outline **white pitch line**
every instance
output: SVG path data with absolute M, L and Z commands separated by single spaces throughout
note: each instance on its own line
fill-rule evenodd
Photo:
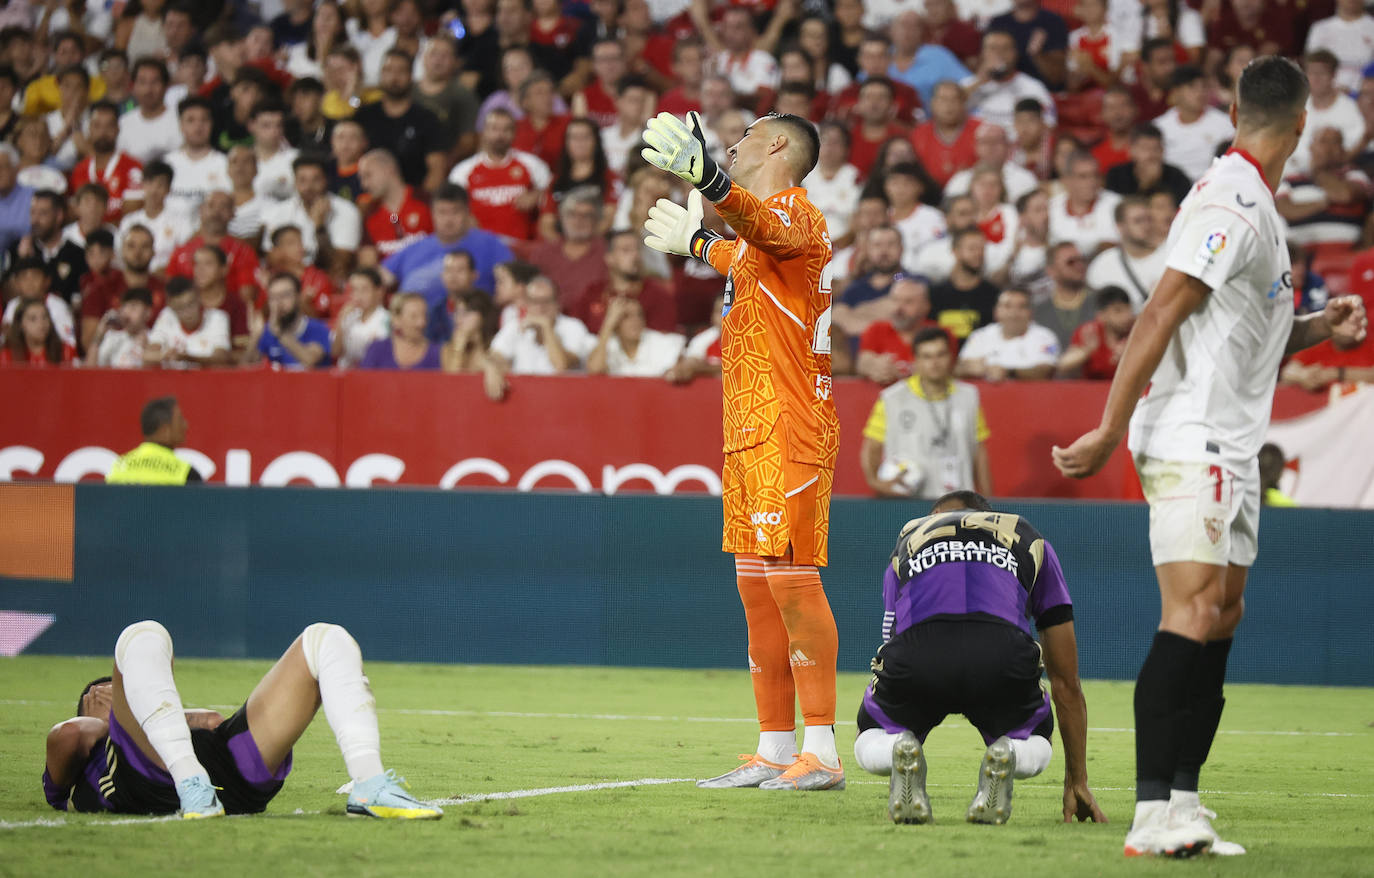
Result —
M 694 781 L 694 778 L 642 778 L 637 780 L 595 783 L 479 794 L 425 801 L 425 805 L 448 806 L 496 800 L 508 800 L 557 794 L 643 786 L 671 784 Z
M 557 719 L 742 724 L 756 724 L 758 719 L 751 717 L 711 717 L 664 715 L 639 715 L 563 712 L 534 712 L 462 709 L 417 709 L 379 708 L 379 713 L 422 716 L 508 718 L 523 719 Z M 1306 737 L 1355 737 L 1363 733 L 1329 731 L 1220 729 L 1217 734 L 1228 735 Z M 0 699 L 0 705 L 60 705 L 68 702 Z M 1128 727 L 1089 727 L 1090 732 L 1108 734 L 1133 734 L 1135 729 Z M 946 722 L 939 727 L 955 729 L 968 728 L 966 724 Z M 236 710 L 241 705 L 207 705 L 218 710 Z M 851 727 L 855 722 L 848 720 L 838 720 L 834 725 Z

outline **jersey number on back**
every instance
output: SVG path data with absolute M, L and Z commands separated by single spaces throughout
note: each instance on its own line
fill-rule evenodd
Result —
M 830 355 L 832 350 L 831 341 L 831 328 L 832 314 L 831 307 L 828 303 L 826 309 L 817 318 L 813 340 L 813 352 L 817 354 Z M 833 259 L 824 266 L 821 273 L 818 287 L 821 294 L 827 302 L 831 299 L 833 276 Z

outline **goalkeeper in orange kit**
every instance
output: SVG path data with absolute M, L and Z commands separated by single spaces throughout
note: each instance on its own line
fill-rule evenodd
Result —
M 690 112 L 685 121 L 663 112 L 647 124 L 643 158 L 694 185 L 686 207 L 660 198 L 645 224 L 646 244 L 661 251 L 700 259 L 727 276 L 721 336 L 725 465 L 723 473 L 724 551 L 735 554 L 737 582 L 749 629 L 748 651 L 761 732 L 757 751 L 731 772 L 698 783 L 707 788 L 843 789 L 845 781 L 834 738 L 837 630 L 817 569 L 826 564 L 829 504 L 839 433 L 830 376 L 831 243 L 824 218 L 798 184 L 816 164 L 820 142 L 814 125 L 798 116 L 771 114 L 756 120 L 730 150 L 729 176 L 706 153 L 698 116 Z M 730 241 L 702 227 L 703 195 L 739 235 Z M 806 727 L 800 754 L 796 752 L 795 702 L 799 700 Z

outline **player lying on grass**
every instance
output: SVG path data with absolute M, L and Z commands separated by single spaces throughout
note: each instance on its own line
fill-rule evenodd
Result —
M 872 663 L 873 677 L 863 697 L 857 717 L 856 761 L 868 772 L 890 776 L 889 814 L 895 823 L 927 823 L 933 818 L 925 784 L 927 766 L 921 743 L 948 713 L 963 713 L 988 742 L 979 772 L 978 788 L 965 816 L 972 823 L 1004 824 L 1011 814 L 1013 781 L 1038 775 L 1049 765 L 1054 718 L 1048 697 L 1040 685 L 1042 667 L 1048 670 L 1065 753 L 1063 819 L 1107 821 L 1088 786 L 1086 766 L 1086 706 L 1078 675 L 1072 604 L 1058 559 L 1048 542 L 1021 516 L 992 511 L 986 499 L 971 491 L 958 491 L 937 499 L 930 514 L 904 525 L 884 578 L 884 641 Z M 1042 644 L 1029 636 L 1027 613 L 1035 617 Z
M 173 643 L 168 631 L 156 621 L 142 621 L 126 627 L 116 643 L 113 676 L 87 686 L 78 705 L 78 716 L 55 725 L 48 735 L 43 783 L 47 800 L 55 809 L 142 814 L 180 813 L 186 820 L 263 811 L 291 771 L 293 747 L 322 704 L 354 784 L 345 809 L 349 815 L 433 820 L 442 816 L 441 809 L 425 805 L 406 792 L 402 780 L 382 766 L 375 704 L 356 641 L 342 626 L 323 623 L 309 625 L 255 687 L 245 704 L 228 719 L 211 710 L 184 711 L 173 677 Z

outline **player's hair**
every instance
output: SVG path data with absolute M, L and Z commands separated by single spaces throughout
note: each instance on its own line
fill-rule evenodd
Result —
M 1138 194 L 1124 195 L 1115 208 L 1113 214 L 1115 223 L 1120 224 L 1125 220 L 1126 212 L 1133 207 L 1142 207 L 1148 210 L 1149 204 L 1148 197 Z
M 921 345 L 934 341 L 939 341 L 949 348 L 949 337 L 943 329 L 936 327 L 927 327 L 920 330 L 913 339 L 912 350 L 914 353 Z
M 121 304 L 129 302 L 139 302 L 150 308 L 153 304 L 152 292 L 146 287 L 133 287 L 126 290 L 121 296 L 120 300 Z
M 82 716 L 82 710 L 84 699 L 88 692 L 97 685 L 112 682 L 112 677 L 107 675 L 96 678 L 86 684 L 79 695 L 74 716 Z M 104 719 L 104 717 L 99 718 Z
M 94 246 L 102 247 L 113 250 L 114 246 L 114 234 L 107 228 L 99 228 L 86 235 L 86 245 L 87 249 Z
M 1327 49 L 1318 49 L 1305 55 L 1303 61 L 1305 66 L 1316 63 L 1326 66 L 1329 72 L 1333 73 L 1340 68 L 1340 62 L 1336 55 Z
M 178 118 L 185 115 L 189 110 L 196 109 L 203 109 L 213 117 L 213 105 L 208 99 L 197 95 L 192 95 L 181 100 L 177 106 L 177 110 Z
M 935 500 L 931 507 L 931 513 L 948 504 L 958 504 L 954 508 L 947 511 L 954 511 L 958 509 L 965 509 L 984 512 L 993 512 L 992 507 L 986 497 L 974 491 L 968 490 L 957 490 L 945 494 Z
M 792 114 L 770 114 L 764 117 L 771 122 L 782 125 L 788 135 L 789 145 L 799 146 L 799 151 L 792 152 L 791 161 L 796 181 L 799 182 L 815 168 L 818 160 L 820 144 L 819 134 L 814 124 L 802 117 Z
M 1123 304 L 1130 306 L 1131 302 L 1130 298 L 1126 291 L 1119 286 L 1109 285 L 1099 290 L 1095 297 L 1096 309 L 1100 311 L 1112 305 Z
M 147 437 L 151 436 L 164 426 L 171 422 L 173 415 L 178 406 L 177 399 L 171 395 L 154 399 L 145 404 L 140 417 L 140 425 L 143 436 Z
M 269 288 L 279 281 L 285 280 L 290 282 L 296 294 L 299 294 L 301 290 L 301 283 L 299 278 L 288 272 L 281 271 L 273 274 L 268 281 L 266 286 Z M 295 228 L 294 226 L 282 227 L 285 228 Z M 274 235 L 274 245 L 275 243 L 275 233 Z M 281 229 L 276 231 L 282 231 Z
M 1251 61 L 1245 68 L 1237 85 L 1237 99 L 1236 106 L 1238 127 L 1251 131 L 1290 126 L 1304 110 L 1309 91 L 1306 76 L 1293 61 L 1277 56 L 1262 56 Z
M 143 178 L 145 181 L 156 178 L 165 178 L 169 184 L 172 180 L 174 176 L 174 171 L 171 166 L 164 161 L 160 160 L 156 160 L 147 164 L 143 171 Z

